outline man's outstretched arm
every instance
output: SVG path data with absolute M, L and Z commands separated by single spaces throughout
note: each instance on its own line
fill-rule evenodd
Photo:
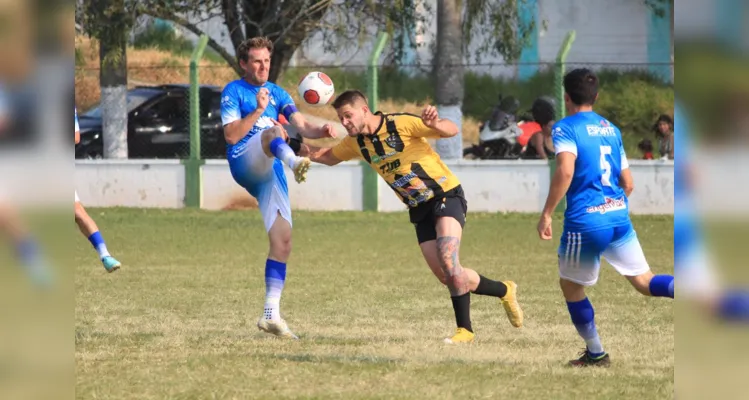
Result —
M 317 126 L 307 121 L 301 112 L 296 112 L 291 115 L 290 120 L 291 124 L 297 129 L 304 138 L 315 139 L 329 137 L 334 137 L 333 128 L 329 123 L 321 126 Z

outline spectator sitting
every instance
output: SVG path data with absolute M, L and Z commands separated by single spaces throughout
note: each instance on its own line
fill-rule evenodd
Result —
M 654 158 L 652 153 L 653 149 L 653 147 L 652 142 L 648 139 L 642 139 L 638 144 L 638 148 L 643 154 L 643 159 L 648 160 L 653 160 Z
M 552 99 L 542 97 L 535 100 L 532 106 L 531 111 L 534 120 L 539 125 L 540 129 L 531 136 L 522 158 L 527 159 L 545 159 L 554 158 L 555 153 L 551 134 L 552 128 L 555 122 L 555 115 L 554 104 Z
M 674 160 L 673 125 L 673 120 L 669 115 L 661 114 L 653 127 L 658 144 L 658 149 L 661 158 Z

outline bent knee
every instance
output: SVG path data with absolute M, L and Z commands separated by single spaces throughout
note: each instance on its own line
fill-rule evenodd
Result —
M 628 277 L 628 279 L 633 287 L 640 293 L 646 296 L 651 296 L 650 287 L 650 283 L 653 277 L 653 273 L 649 272 L 648 273 L 636 276 Z

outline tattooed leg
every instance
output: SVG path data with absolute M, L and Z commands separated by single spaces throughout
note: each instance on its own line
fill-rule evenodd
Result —
M 453 236 L 445 236 L 437 238 L 437 247 L 440 264 L 446 278 L 446 283 L 452 296 L 460 296 L 470 291 L 468 275 L 459 263 L 459 254 L 460 238 Z

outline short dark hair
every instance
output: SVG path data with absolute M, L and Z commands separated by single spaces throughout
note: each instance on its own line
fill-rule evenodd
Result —
M 646 138 L 641 140 L 638 144 L 638 149 L 644 152 L 652 152 L 653 148 L 652 143 L 649 139 Z
M 551 121 L 555 119 L 555 112 L 554 107 L 553 100 L 541 97 L 535 100 L 531 108 L 531 113 L 533 117 L 534 121 L 543 126 L 547 125 Z
M 585 68 L 579 68 L 571 71 L 565 75 L 563 83 L 565 92 L 570 98 L 573 103 L 577 105 L 594 105 L 598 91 L 599 80 L 595 73 L 589 69 Z
M 367 105 L 368 103 L 367 98 L 361 91 L 357 90 L 347 90 L 338 95 L 332 104 L 335 109 L 339 109 L 345 105 L 352 105 L 358 100 L 363 100 Z
M 237 50 L 238 61 L 248 61 L 249 57 L 248 53 L 250 49 L 259 49 L 266 48 L 271 53 L 273 53 L 273 42 L 269 38 L 265 37 L 254 37 L 246 40 L 242 42 Z

